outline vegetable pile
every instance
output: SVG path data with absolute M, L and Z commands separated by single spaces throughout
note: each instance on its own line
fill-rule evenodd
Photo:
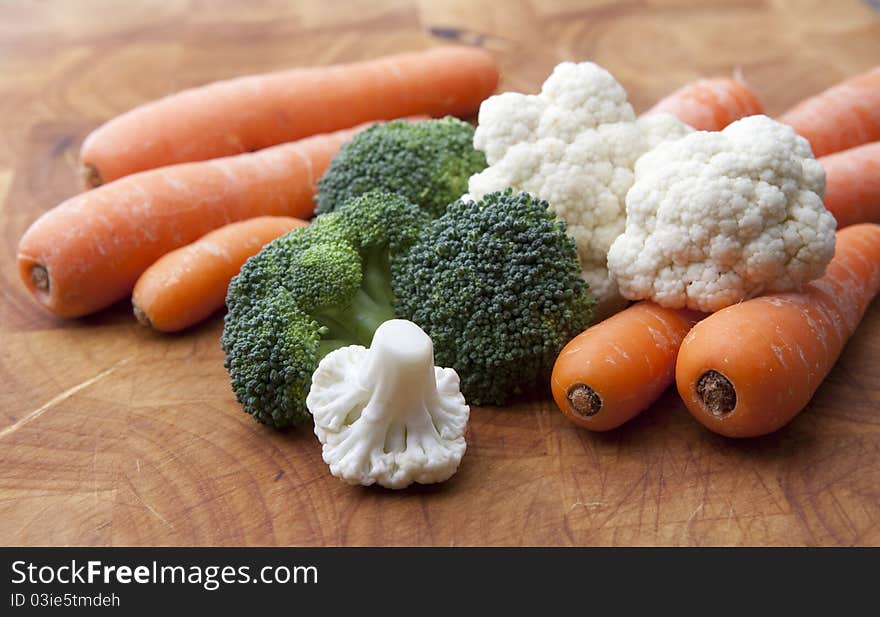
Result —
M 89 190 L 62 203 L 35 221 L 19 241 L 18 266 L 24 284 L 39 303 L 60 317 L 83 317 L 131 295 L 136 318 L 158 332 L 184 331 L 226 305 L 221 344 L 234 396 L 253 419 L 277 429 L 312 423 L 331 474 L 351 483 L 396 488 L 448 480 L 463 461 L 469 405 L 503 406 L 528 393 L 549 391 L 563 414 L 581 428 L 613 430 L 651 405 L 674 382 L 690 414 L 712 431 L 731 437 L 757 436 L 782 428 L 803 409 L 830 371 L 880 287 L 880 67 L 801 102 L 776 120 L 765 115 L 759 98 L 740 78 L 714 77 L 684 85 L 637 118 L 624 89 L 606 69 L 589 62 L 561 62 L 536 94 L 494 93 L 500 75 L 493 57 L 482 49 L 443 47 L 352 64 L 298 69 L 209 84 L 134 109 L 92 132 L 80 153 Z

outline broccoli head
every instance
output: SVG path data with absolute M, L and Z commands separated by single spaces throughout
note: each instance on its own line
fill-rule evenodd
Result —
M 374 191 L 353 199 L 337 211 L 317 217 L 311 226 L 296 229 L 269 243 L 256 255 L 248 260 L 231 282 L 227 295 L 227 311 L 221 341 L 234 392 L 245 410 L 260 421 L 280 428 L 305 421 L 309 416 L 304 403 L 311 376 L 321 358 L 334 349 L 351 344 L 368 345 L 377 326 L 394 317 L 393 296 L 389 280 L 390 262 L 414 242 L 428 215 L 402 197 Z
M 295 298 L 291 292 L 281 287 L 273 295 L 262 298 L 238 313 L 227 313 L 221 338 L 221 344 L 226 354 L 225 366 L 230 374 L 232 388 L 244 409 L 260 422 L 279 428 L 300 423 L 308 419 L 309 415 L 303 402 L 308 393 L 312 374 L 317 366 L 321 353 L 321 341 L 326 329 L 297 308 Z
M 433 340 L 437 364 L 454 368 L 460 374 L 462 391 L 471 404 L 504 404 L 509 398 L 548 380 L 556 356 L 564 345 L 589 324 L 594 300 L 581 277 L 575 242 L 565 233 L 565 227 L 548 209 L 548 204 L 526 193 L 513 194 L 510 190 L 487 195 L 479 202 L 459 201 L 449 205 L 444 215 L 428 223 L 413 246 L 392 264 L 392 286 L 397 299 L 396 316 L 418 323 Z
M 483 170 L 487 165 L 484 154 L 473 147 L 474 130 L 472 126 L 449 115 L 442 119 L 413 122 L 398 120 L 376 125 L 360 133 L 342 147 L 319 182 L 316 212 L 320 214 L 335 210 L 350 197 L 360 195 L 372 189 L 380 189 L 402 195 L 434 216 L 442 214 L 448 204 L 457 199 L 467 191 L 469 176 Z

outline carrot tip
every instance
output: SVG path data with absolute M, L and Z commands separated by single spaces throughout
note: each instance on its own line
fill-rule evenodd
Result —
M 89 164 L 83 166 L 81 172 L 84 183 L 87 188 L 95 188 L 102 185 L 103 181 L 100 173 L 97 168 Z
M 33 265 L 30 271 L 30 277 L 36 289 L 44 292 L 48 292 L 50 285 L 50 280 L 47 269 L 41 265 Z
M 603 403 L 601 398 L 590 386 L 580 383 L 575 383 L 567 390 L 567 397 L 568 403 L 572 411 L 579 416 L 584 417 L 588 417 L 593 416 L 601 410 Z
M 138 322 L 147 327 L 152 327 L 152 324 L 148 316 L 137 304 L 133 304 L 133 311 L 134 315 Z
M 696 392 L 699 399 L 705 409 L 714 416 L 720 418 L 725 416 L 735 409 L 737 402 L 736 389 L 727 377 L 714 370 L 708 370 L 700 376 L 696 384 Z

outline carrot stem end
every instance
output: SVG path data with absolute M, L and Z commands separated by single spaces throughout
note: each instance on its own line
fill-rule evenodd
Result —
M 84 183 L 87 188 L 95 188 L 102 185 L 103 181 L 100 173 L 96 167 L 89 164 L 83 165 L 82 171 L 81 171 Z
M 134 315 L 138 322 L 147 327 L 152 327 L 152 324 L 148 316 L 137 304 L 133 304 L 133 311 Z
M 735 387 L 729 379 L 717 371 L 710 369 L 702 374 L 696 382 L 696 393 L 704 408 L 712 415 L 719 418 L 725 417 L 736 408 L 737 400 Z
M 590 386 L 580 383 L 572 385 L 567 392 L 567 397 L 568 403 L 572 411 L 579 416 L 587 418 L 595 415 L 601 410 L 603 403 L 602 399 Z
M 43 292 L 48 292 L 50 287 L 50 281 L 47 269 L 41 265 L 33 265 L 30 271 L 30 277 L 36 289 Z

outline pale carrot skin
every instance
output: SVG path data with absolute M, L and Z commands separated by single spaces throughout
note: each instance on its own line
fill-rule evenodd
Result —
M 729 124 L 744 117 L 764 113 L 763 106 L 755 93 L 743 82 L 734 78 L 718 77 L 707 79 L 701 79 L 685 85 L 659 101 L 656 105 L 644 113 L 670 113 L 697 130 L 720 131 Z
M 21 279 L 37 300 L 51 312 L 62 317 L 77 317 L 97 311 L 129 295 L 138 277 L 163 254 L 194 241 L 210 231 L 233 222 L 264 215 L 290 216 L 303 219 L 312 217 L 317 182 L 342 144 L 368 124 L 356 128 L 317 136 L 252 153 L 201 162 L 170 166 L 129 176 L 67 200 L 36 220 L 20 240 L 17 257 Z
M 806 285 L 802 292 L 762 296 L 731 306 L 711 315 L 696 325 L 684 339 L 677 359 L 676 378 L 678 390 L 690 413 L 709 430 L 730 437 L 752 437 L 770 433 L 786 425 L 805 407 L 840 355 L 848 339 L 852 336 L 870 303 L 880 289 L 880 224 L 859 224 L 838 231 L 835 256 L 823 277 Z
M 115 118 L 93 131 L 83 143 L 80 155 L 87 185 L 96 186 L 132 173 L 171 164 L 203 160 L 252 151 L 316 134 L 331 132 L 369 121 L 415 115 L 468 117 L 476 113 L 481 102 L 495 90 L 499 76 L 498 66 L 489 52 L 471 47 L 445 46 L 349 64 L 301 68 L 222 81 L 187 90 L 138 107 Z
M 777 118 L 781 122 L 789 125 L 798 133 L 810 142 L 814 156 L 819 157 L 874 141 L 880 140 L 880 66 L 869 71 L 845 80 L 814 96 L 804 100 Z
M 565 416 L 577 425 L 595 431 L 606 431 L 617 427 L 636 416 L 652 404 L 673 382 L 676 358 L 682 340 L 691 328 L 704 315 L 695 311 L 666 309 L 651 302 L 642 301 L 589 328 L 569 342 L 557 357 L 551 376 L 551 389 L 556 403 Z
M 223 306 L 229 283 L 247 259 L 258 252 L 264 245 L 294 228 L 307 225 L 307 221 L 289 217 L 264 216 L 233 223 L 212 231 L 193 243 L 177 249 L 161 257 L 142 274 L 135 285 L 132 296 L 134 314 L 141 323 L 163 332 L 176 332 L 201 322 Z
M 837 220 L 838 228 L 865 222 L 880 223 L 880 142 L 874 142 L 822 157 L 819 160 L 826 171 L 826 189 L 824 204 Z

